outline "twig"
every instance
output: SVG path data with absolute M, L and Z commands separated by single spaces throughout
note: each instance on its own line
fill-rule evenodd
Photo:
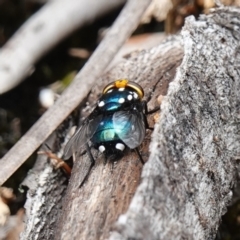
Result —
M 103 0 L 87 0 L 83 1 L 75 0 L 63 0 L 59 1 L 50 1 L 44 6 L 24 24 L 6 44 L 1 50 L 0 55 L 0 94 L 1 94 L 11 89 L 21 82 L 22 80 L 33 72 L 36 61 L 55 45 L 78 28 L 92 22 L 97 18 L 107 12 L 119 6 L 125 2 L 124 0 L 117 0 L 113 1 Z
M 89 91 L 94 83 L 103 72 L 113 58 L 116 53 L 126 40 L 136 28 L 144 11 L 149 4 L 151 0 L 130 0 L 126 5 L 104 39 L 91 57 L 87 63 L 76 77 L 72 84 L 65 91 L 57 101 L 34 125 L 1 160 L 0 181 L 1 186 L 16 170 L 41 144 L 73 110 L 80 102 Z

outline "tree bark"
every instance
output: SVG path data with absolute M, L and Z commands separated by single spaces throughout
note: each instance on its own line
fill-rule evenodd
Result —
M 143 167 L 136 154 L 129 151 L 120 161 L 103 163 L 103 159 L 97 152 L 93 152 L 96 159 L 96 163 L 84 184 L 80 187 L 89 166 L 89 160 L 86 155 L 77 156 L 63 203 L 59 200 L 55 207 L 62 209 L 54 219 L 58 219 L 52 234 L 56 239 L 172 239 L 214 239 L 220 220 L 232 198 L 232 189 L 237 179 L 237 165 L 239 158 L 240 107 L 238 98 L 240 87 L 240 51 L 239 45 L 240 9 L 219 7 L 206 16 L 202 15 L 197 22 L 192 16 L 187 19 L 181 36 L 171 37 L 155 48 L 131 54 L 126 61 L 116 66 L 105 76 L 97 82 L 88 99 L 90 106 L 94 103 L 99 95 L 103 85 L 118 78 L 127 78 L 142 85 L 147 96 L 151 93 L 151 100 L 148 104 L 149 109 L 154 108 L 158 95 L 166 95 L 163 99 L 159 121 L 155 126 L 150 147 L 150 156 L 148 156 L 148 148 L 151 132 L 147 132 L 147 136 L 140 150 L 143 157 L 147 162 Z M 57 187 L 47 192 L 48 196 L 55 198 L 51 191 L 57 191 Z M 27 224 L 34 220 L 34 216 L 28 216 Z M 153 116 L 148 116 L 150 125 L 153 125 Z M 45 238 L 36 237 L 31 239 L 49 239 L 46 233 Z M 32 223 L 32 232 L 36 231 Z M 168 83 L 173 80 L 168 89 Z M 47 228 L 40 230 L 45 232 Z

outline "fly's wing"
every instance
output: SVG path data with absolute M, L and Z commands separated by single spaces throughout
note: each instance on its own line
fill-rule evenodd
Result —
M 79 152 L 84 145 L 89 141 L 97 129 L 98 126 L 102 119 L 102 115 L 101 115 L 91 119 L 86 119 L 83 123 L 77 130 L 71 138 L 65 147 L 64 152 L 63 159 L 67 159 L 71 157 L 73 153 L 78 152 Z
M 115 130 L 119 137 L 130 149 L 134 149 L 135 148 L 141 144 L 145 136 L 145 132 L 146 130 L 143 113 L 142 113 L 135 111 L 131 112 L 123 111 L 119 111 L 114 113 L 113 118 L 113 125 Z

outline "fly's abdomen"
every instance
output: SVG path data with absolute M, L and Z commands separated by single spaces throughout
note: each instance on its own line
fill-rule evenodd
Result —
M 95 146 L 106 142 L 115 141 L 119 140 L 119 136 L 118 136 L 115 128 L 114 127 L 112 119 L 112 118 L 111 114 L 110 116 L 105 116 L 100 123 L 96 131 L 91 139 L 92 142 Z
M 94 134 L 91 140 L 94 144 L 94 145 L 98 144 L 97 145 L 101 143 L 113 141 L 119 140 L 119 138 L 114 129 L 105 129 L 100 131 L 99 131 Z
M 126 145 L 120 136 L 121 134 L 125 135 L 128 131 L 127 127 L 132 125 L 128 124 L 117 124 L 113 122 L 113 117 L 112 115 L 108 115 L 104 117 L 103 118 L 96 131 L 91 139 L 94 148 L 98 149 L 101 152 L 105 152 L 106 155 L 111 155 L 122 152 L 125 149 Z

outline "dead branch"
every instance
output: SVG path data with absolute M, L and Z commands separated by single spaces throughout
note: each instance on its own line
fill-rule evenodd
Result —
M 0 56 L 0 94 L 10 90 L 33 72 L 35 63 L 48 51 L 54 46 L 75 30 L 85 25 L 90 23 L 107 12 L 122 5 L 126 1 L 122 0 L 113 1 L 103 0 L 96 1 L 92 0 L 85 1 L 71 0 L 63 0 L 59 1 L 50 1 L 28 20 L 1 49 Z
M 99 77 L 104 71 L 116 53 L 126 40 L 136 28 L 144 11 L 150 2 L 150 0 L 130 0 L 126 5 L 104 39 L 91 57 L 87 63 L 76 77 L 74 81 L 56 102 L 34 125 L 1 160 L 0 179 L 0 185 L 2 185 L 21 164 L 38 148 L 57 127 L 77 106 L 85 97 Z

